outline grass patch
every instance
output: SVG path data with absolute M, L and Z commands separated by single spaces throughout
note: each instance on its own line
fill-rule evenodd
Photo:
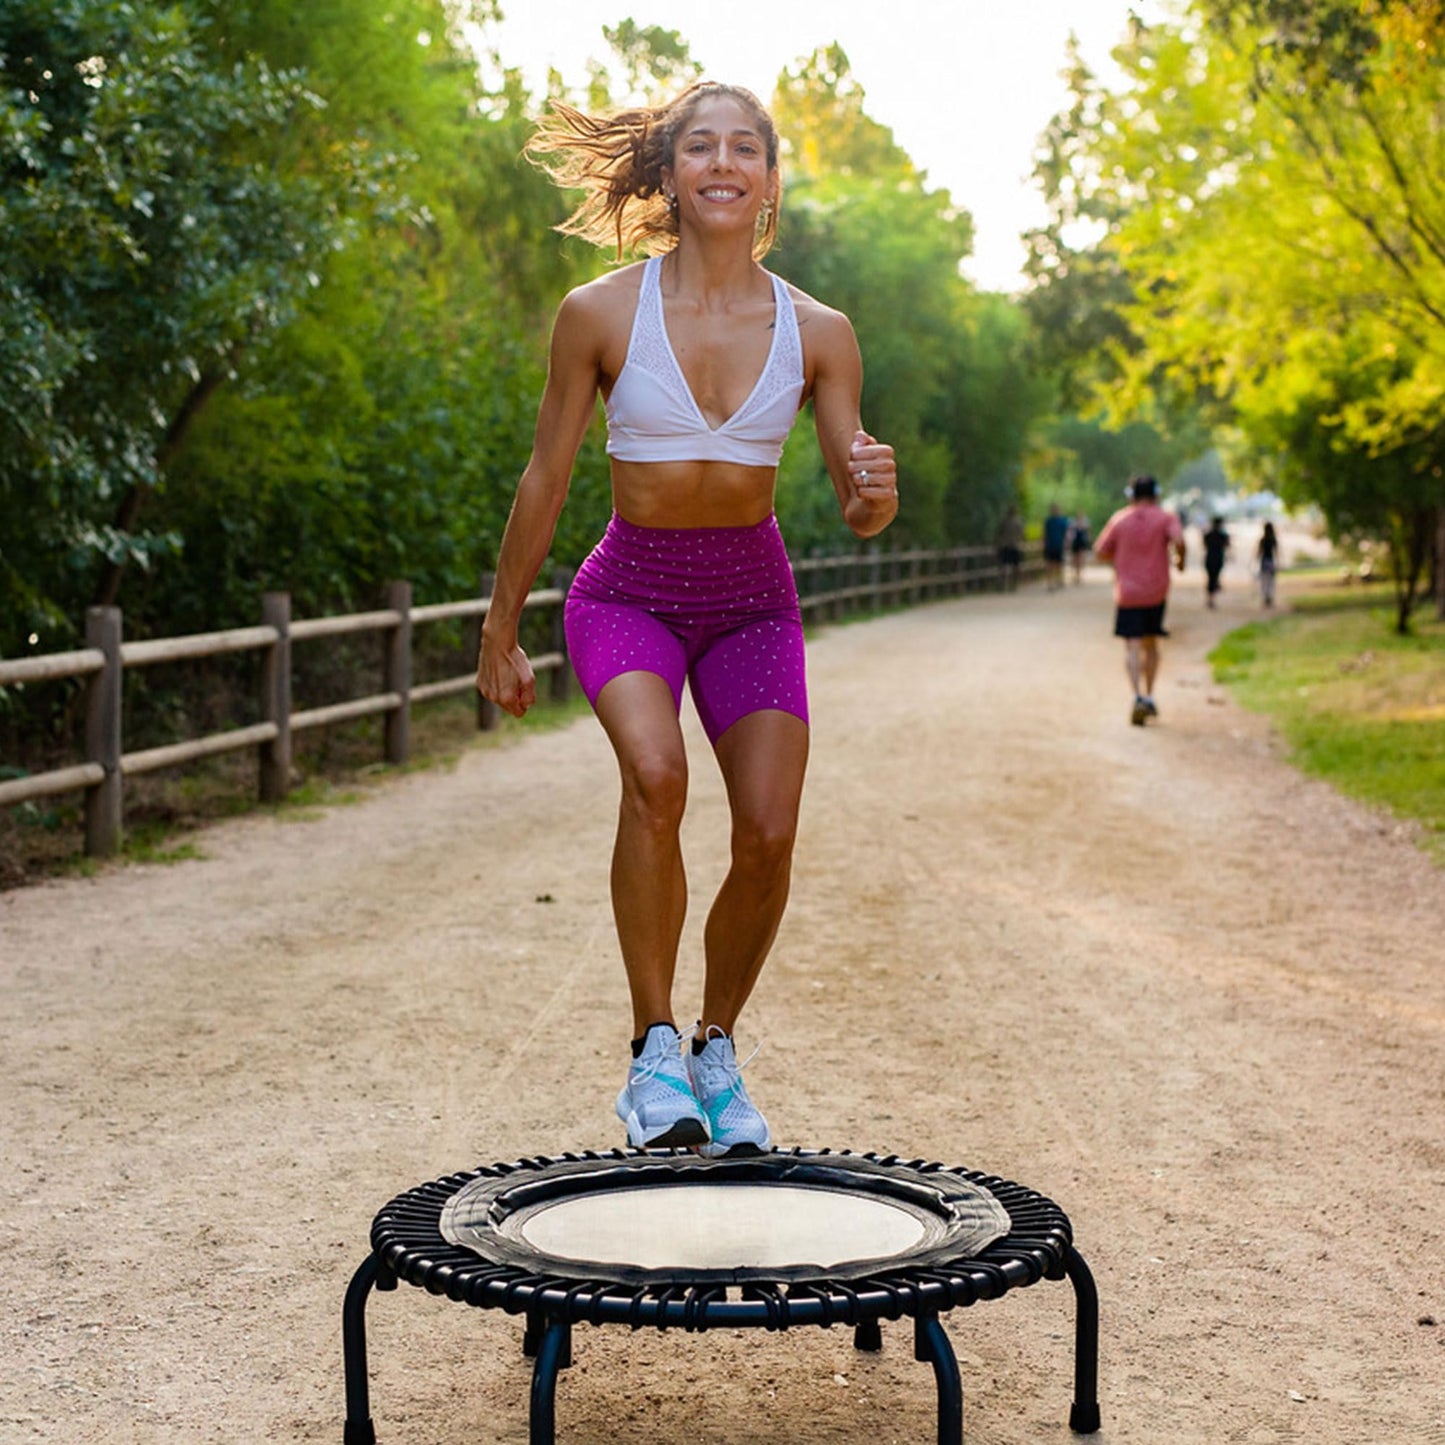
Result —
M 1297 765 L 1349 795 L 1421 824 L 1432 855 L 1445 863 L 1445 622 L 1416 613 L 1414 635 L 1402 638 L 1393 631 L 1394 613 L 1388 598 L 1324 590 L 1293 597 L 1291 611 L 1268 621 L 1252 623 L 1227 635 L 1209 656 L 1216 680 L 1230 687 L 1243 705 L 1272 719 Z
M 171 846 L 171 831 L 160 825 L 150 824 L 142 827 L 128 830 L 123 843 L 123 856 L 127 861 L 156 864 L 171 864 L 183 861 L 205 858 L 205 854 L 194 843 L 187 841 Z

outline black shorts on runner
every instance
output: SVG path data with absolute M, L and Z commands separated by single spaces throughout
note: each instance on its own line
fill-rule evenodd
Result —
M 1166 603 L 1161 603 L 1153 606 L 1141 607 L 1117 607 L 1114 635 L 1121 638 L 1165 637 L 1169 635 L 1163 624 Z

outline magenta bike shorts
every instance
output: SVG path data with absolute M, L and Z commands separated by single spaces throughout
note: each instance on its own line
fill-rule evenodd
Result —
M 641 527 L 614 514 L 601 541 L 585 560 L 568 593 L 564 614 L 569 659 L 592 705 L 608 682 L 629 671 L 650 671 L 667 681 L 679 711 L 685 679 L 709 740 L 714 744 L 733 723 L 758 710 L 782 710 L 808 722 L 802 623 L 794 577 L 775 515 L 748 527 L 679 529 Z

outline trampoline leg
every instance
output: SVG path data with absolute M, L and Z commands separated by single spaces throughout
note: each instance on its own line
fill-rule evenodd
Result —
M 1090 1434 L 1100 1430 L 1101 1419 L 1097 1395 L 1098 1339 L 1098 1294 L 1092 1275 L 1081 1255 L 1071 1246 L 1064 1263 L 1076 1295 L 1075 1381 L 1074 1396 L 1069 1423 L 1075 1433 Z
M 568 1321 L 554 1318 L 548 1321 L 537 1348 L 531 1390 L 529 1445 L 555 1445 L 555 1390 L 558 1372 L 571 1364 L 570 1325 Z
M 854 1337 L 854 1345 L 857 1350 L 869 1352 L 877 1352 L 882 1350 L 881 1326 L 877 1319 L 862 1322 L 855 1326 Z
M 938 1445 L 962 1445 L 963 1436 L 962 1417 L 962 1384 L 955 1354 L 938 1317 L 933 1315 L 915 1317 L 915 1360 L 932 1364 L 936 1379 L 938 1399 Z
M 369 1397 L 364 1314 L 367 1298 L 373 1285 L 378 1283 L 379 1263 L 373 1253 L 367 1257 L 355 1272 L 346 1292 L 343 1308 L 343 1351 L 346 1405 L 346 1418 L 344 1428 L 344 1445 L 375 1445 L 375 1429 L 369 1413 Z

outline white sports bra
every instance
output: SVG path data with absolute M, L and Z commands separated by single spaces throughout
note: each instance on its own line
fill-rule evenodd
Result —
M 775 468 L 801 402 L 804 382 L 802 349 L 794 306 L 785 283 L 770 273 L 775 302 L 773 337 L 765 366 L 747 399 L 719 428 L 710 427 L 697 405 L 671 347 L 665 327 L 660 286 L 661 256 L 645 261 L 626 360 L 607 400 L 608 454 L 622 461 L 719 461 Z

